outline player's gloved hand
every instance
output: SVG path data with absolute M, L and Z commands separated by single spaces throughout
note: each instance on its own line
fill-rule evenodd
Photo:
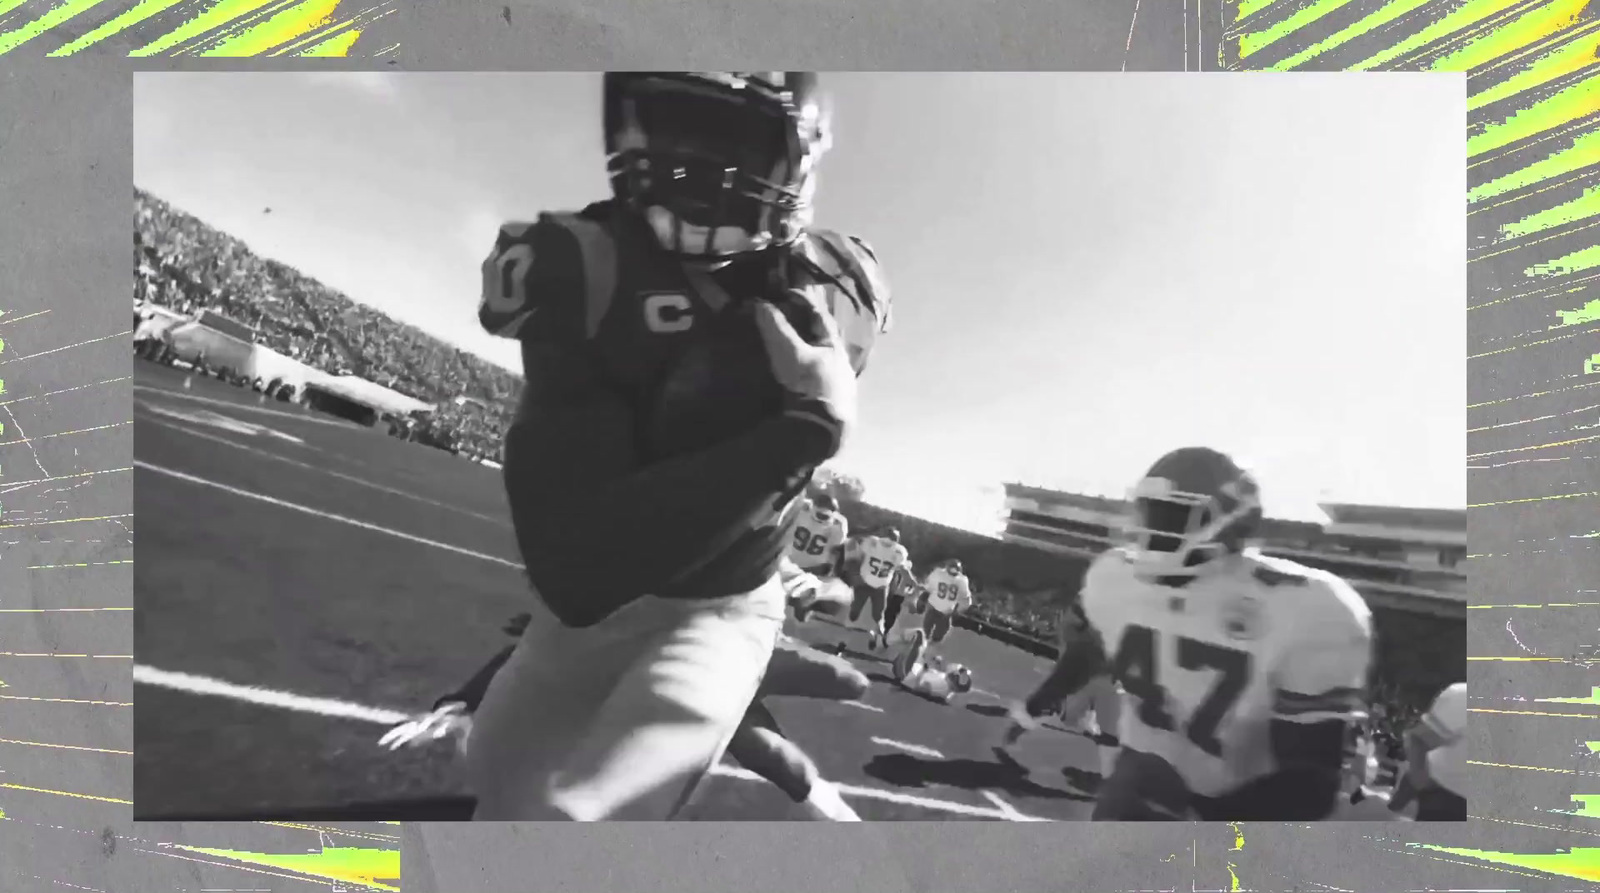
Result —
M 471 717 L 466 712 L 466 705 L 459 702 L 448 702 L 429 713 L 418 716 L 391 729 L 379 740 L 379 745 L 392 751 L 405 747 L 422 746 L 447 737 L 454 737 L 458 749 L 464 750 L 466 740 L 471 728 Z
M 847 430 L 855 422 L 857 402 L 856 377 L 835 319 L 800 292 L 789 292 L 777 302 L 765 300 L 754 303 L 755 320 L 765 346 L 774 377 L 788 396 L 787 414 L 814 424 L 826 437 L 818 437 L 813 461 L 823 462 L 837 454 Z
M 815 601 L 823 586 L 822 580 L 813 574 L 803 571 L 782 581 L 788 602 L 797 608 L 805 608 Z

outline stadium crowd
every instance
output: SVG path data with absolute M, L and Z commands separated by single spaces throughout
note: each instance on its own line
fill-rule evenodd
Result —
M 479 459 L 496 457 L 514 404 L 517 380 L 512 373 L 440 342 L 425 333 L 364 306 L 288 265 L 256 256 L 244 242 L 218 230 L 146 192 L 135 189 L 136 300 L 165 306 L 189 316 L 211 309 L 254 328 L 259 343 L 293 359 L 335 375 L 353 374 L 435 405 L 435 410 L 419 418 L 393 420 L 392 433 Z

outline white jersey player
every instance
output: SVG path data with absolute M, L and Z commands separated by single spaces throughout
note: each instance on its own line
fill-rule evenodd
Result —
M 1371 659 L 1371 614 L 1361 597 L 1339 577 L 1243 547 L 1262 517 L 1256 482 L 1226 455 L 1205 448 L 1183 448 L 1158 459 L 1134 491 L 1129 546 L 1102 554 L 1090 568 L 1082 592 L 1084 612 L 1125 695 L 1118 737 L 1123 747 L 1099 795 L 1094 817 L 1112 820 L 1195 817 L 1215 821 L 1310 821 L 1328 818 L 1338 802 L 1348 726 L 1365 718 L 1364 692 Z
M 1464 734 L 1467 715 L 1467 685 L 1463 682 L 1448 686 L 1439 693 L 1428 711 L 1414 727 L 1405 734 L 1405 749 L 1408 766 L 1392 807 L 1397 811 L 1402 810 L 1413 796 L 1417 802 L 1416 820 L 1421 821 L 1465 821 L 1467 817 L 1465 786 L 1467 772 Z
M 805 622 L 811 613 L 842 614 L 850 607 L 853 597 L 851 586 L 836 577 L 841 573 L 848 541 L 848 521 L 839 510 L 836 500 L 831 495 L 823 494 L 802 503 L 785 553 L 790 567 L 804 576 L 792 575 L 786 583 L 790 604 L 798 621 Z
M 824 494 L 804 500 L 798 513 L 787 549 L 788 557 L 802 570 L 821 575 L 835 574 L 843 547 L 848 538 L 848 521 L 839 511 L 837 503 L 832 496 Z
M 905 647 L 891 663 L 895 679 L 905 688 L 929 698 L 948 704 L 955 695 L 969 692 L 972 687 L 972 676 L 970 670 L 961 664 L 944 664 L 941 658 L 927 654 L 928 636 L 924 630 L 912 629 L 905 633 Z
M 971 586 L 959 559 L 951 559 L 929 572 L 924 581 L 926 605 L 923 615 L 923 628 L 927 633 L 931 643 L 938 644 L 949 634 L 954 614 L 972 605 Z
M 862 561 L 860 574 L 863 583 L 870 588 L 880 590 L 886 589 L 896 568 L 905 564 L 909 558 L 908 550 L 899 541 L 899 531 L 891 529 L 883 534 L 866 539 L 861 544 Z
M 863 538 L 858 546 L 859 563 L 854 582 L 854 595 L 848 616 L 852 624 L 858 621 L 864 607 L 871 606 L 871 622 L 868 644 L 873 650 L 885 642 L 884 618 L 887 601 L 887 590 L 896 570 L 909 561 L 909 552 L 901 542 L 898 529 L 890 528 L 878 535 Z

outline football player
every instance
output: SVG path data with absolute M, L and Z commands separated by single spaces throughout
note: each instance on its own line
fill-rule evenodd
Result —
M 1009 706 L 1008 712 L 1011 722 L 1003 738 L 1002 747 L 1008 748 L 1016 744 L 1025 732 L 1035 729 L 1043 717 L 1056 713 L 1068 729 L 1078 729 L 1090 711 L 1095 715 L 1095 730 L 1090 736 L 1101 749 L 1102 763 L 1107 763 L 1121 743 L 1117 736 L 1121 712 L 1121 693 L 1111 676 L 1109 666 L 1103 661 L 1080 601 L 1074 601 L 1064 613 L 1059 645 L 1060 654 L 1052 670 L 1028 697 Z M 1085 660 L 1095 668 L 1088 682 L 1076 691 L 1070 691 L 1064 686 L 1075 685 Z
M 870 605 L 871 627 L 869 631 L 868 647 L 875 650 L 880 645 L 886 644 L 883 623 L 887 597 L 887 589 L 895 569 L 906 563 L 909 557 L 906 549 L 900 542 L 900 531 L 891 527 L 879 534 L 863 539 L 859 546 L 860 560 L 856 570 L 853 598 L 849 613 L 851 623 L 857 622 L 864 608 Z
M 925 629 L 911 629 L 906 634 L 906 646 L 896 657 L 892 665 L 895 680 L 904 688 L 948 705 L 954 695 L 966 693 L 972 689 L 972 674 L 964 665 L 953 663 L 946 666 L 940 657 L 927 654 L 929 639 Z
M 1246 545 L 1263 518 L 1257 483 L 1228 456 L 1208 448 L 1181 448 L 1159 458 L 1132 492 L 1127 546 L 1099 555 L 1086 574 L 1081 600 L 1098 649 L 1126 693 L 1119 733 L 1121 749 L 1097 796 L 1096 820 L 1198 819 L 1212 821 L 1314 821 L 1329 818 L 1339 801 L 1347 728 L 1365 718 L 1364 692 L 1371 659 L 1371 613 L 1359 595 L 1336 575 L 1264 555 Z M 1085 661 L 1072 690 L 1092 679 L 1101 667 Z
M 466 768 L 480 820 L 669 819 L 720 757 L 757 691 L 787 611 L 778 573 L 797 503 L 815 468 L 833 456 L 854 416 L 856 378 L 889 320 L 888 295 L 873 252 L 860 240 L 810 226 L 817 167 L 831 139 L 816 76 L 807 72 L 612 72 L 603 79 L 603 131 L 613 196 L 574 213 L 551 213 L 502 227 L 484 267 L 480 321 L 490 333 L 520 341 L 526 382 L 504 445 L 504 477 L 516 538 L 538 600 L 520 643 L 490 682 L 476 715 Z
M 896 624 L 908 600 L 918 599 L 921 595 L 923 588 L 916 578 L 912 562 L 909 559 L 893 571 L 890 581 L 887 587 L 882 628 L 884 641 L 888 640 L 894 632 Z
M 1376 752 L 1375 741 L 1367 728 L 1360 724 L 1352 724 L 1347 739 L 1343 780 L 1338 807 L 1330 818 L 1339 821 L 1392 821 L 1400 818 L 1389 809 L 1390 796 L 1377 787 L 1380 765 Z
M 1390 809 L 1399 813 L 1416 801 L 1416 821 L 1466 821 L 1467 803 L 1463 792 L 1466 773 L 1466 759 L 1464 735 L 1467 713 L 1467 692 L 1465 682 L 1446 686 L 1435 699 L 1429 710 L 1403 737 L 1407 766 L 1390 804 Z
M 848 521 L 838 509 L 837 501 L 830 495 L 822 494 L 813 499 L 804 499 L 799 509 L 786 554 L 796 567 L 816 576 L 818 583 L 810 598 L 790 598 L 797 619 L 803 622 L 812 611 L 832 614 L 843 613 L 851 602 L 850 587 L 836 578 L 845 542 L 848 538 Z
M 941 643 L 951 630 L 952 619 L 955 613 L 972 605 L 972 596 L 970 584 L 959 559 L 952 558 L 929 572 L 923 583 L 926 593 L 922 627 L 927 634 L 930 644 Z

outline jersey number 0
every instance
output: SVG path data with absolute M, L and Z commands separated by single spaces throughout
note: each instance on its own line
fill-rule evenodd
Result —
M 1186 670 L 1218 670 L 1214 685 L 1188 719 L 1185 730 L 1186 737 L 1207 754 L 1221 758 L 1223 747 L 1216 733 L 1222 720 L 1240 697 L 1250 679 L 1252 657 L 1249 653 L 1183 637 L 1177 637 L 1177 659 L 1179 667 Z M 1148 727 L 1172 732 L 1178 724 L 1167 710 L 1168 693 L 1161 683 L 1157 669 L 1157 633 L 1148 627 L 1131 625 L 1124 630 L 1114 661 L 1114 676 L 1121 681 L 1125 691 L 1140 701 L 1136 716 Z

